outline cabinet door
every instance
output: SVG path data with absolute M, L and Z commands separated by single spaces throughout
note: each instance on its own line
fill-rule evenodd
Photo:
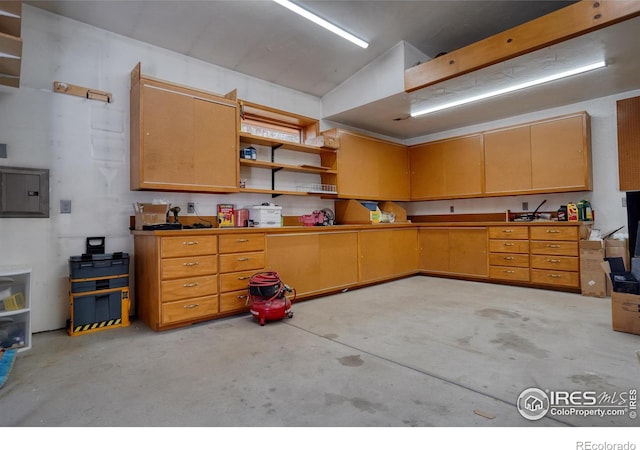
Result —
M 518 127 L 484 133 L 485 193 L 507 193 L 517 191 L 531 190 L 531 163 L 530 130 L 529 126 Z
M 449 272 L 449 229 L 428 228 L 419 230 L 419 268 L 422 270 L 438 272 Z
M 551 120 L 531 125 L 531 153 L 532 175 L 532 189 L 564 190 L 591 189 L 591 178 L 588 153 L 589 147 L 586 129 L 586 115 L 582 114 L 564 118 Z
M 474 276 L 487 276 L 488 272 L 487 239 L 487 232 L 485 228 L 426 228 L 419 231 L 420 249 L 420 270 Z
M 360 281 L 365 282 L 385 279 L 412 273 L 418 269 L 418 253 L 417 230 L 369 230 L 360 232 L 360 244 L 359 248 L 360 264 Z
M 419 145 L 410 149 L 411 184 L 411 200 L 418 200 L 465 197 L 480 195 L 483 190 L 483 152 L 482 135 L 474 135 Z
M 449 266 L 452 273 L 467 275 L 488 276 L 487 236 L 487 232 L 485 228 L 474 228 L 472 229 L 453 229 L 449 231 Z
M 237 133 L 237 109 L 235 105 L 202 97 L 195 97 L 185 92 L 176 91 L 151 83 L 143 83 L 139 91 L 132 89 L 132 96 L 140 95 L 139 102 L 132 101 L 132 105 L 139 104 L 140 114 L 132 114 L 132 162 L 132 189 L 149 189 L 198 192 L 229 192 L 238 190 L 239 166 L 237 155 L 238 142 Z
M 341 198 L 371 199 L 378 200 L 409 200 L 408 154 L 406 146 L 396 144 L 365 136 L 355 134 L 340 130 L 340 147 L 337 152 L 338 158 L 338 193 Z
M 357 283 L 357 232 L 348 232 L 344 233 L 319 233 L 280 235 L 267 235 L 267 270 L 277 271 L 284 282 L 296 289 L 298 296 L 349 286 Z
M 411 190 L 411 200 L 417 200 L 436 198 L 441 198 L 445 196 L 445 185 L 443 165 L 443 152 L 445 144 L 441 142 L 425 144 L 411 148 L 409 151 L 411 176 L 410 180 Z

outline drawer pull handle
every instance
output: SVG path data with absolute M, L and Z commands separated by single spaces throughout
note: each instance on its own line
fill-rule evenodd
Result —
M 184 308 L 187 309 L 191 309 L 201 306 L 198 304 L 188 304 L 190 305 L 185 305 Z
M 199 265 L 199 262 L 195 261 L 197 262 L 186 262 L 182 264 L 185 266 L 195 266 Z
M 514 243 L 508 242 L 503 244 L 505 245 L 504 246 L 510 247 L 508 246 L 514 246 Z
M 511 261 L 515 259 L 515 257 L 511 256 L 506 256 L 502 259 L 506 260 Z
M 196 282 L 194 283 L 186 283 L 182 286 L 187 288 L 194 287 L 195 287 L 199 285 L 200 284 Z
M 250 259 L 247 257 L 241 257 L 236 259 L 238 260 L 236 261 L 247 261 Z
M 197 245 L 200 243 L 197 241 L 187 241 L 183 242 L 183 245 Z
M 553 278 L 561 278 L 561 275 L 555 274 L 549 274 L 546 276 Z
M 557 229 L 548 229 L 547 228 L 546 233 L 560 233 L 561 231 Z
M 504 273 L 511 274 L 515 274 L 515 271 L 513 270 L 504 270 Z
M 240 299 L 247 299 L 248 297 L 248 295 L 238 295 L 237 298 Z
M 501 231 L 504 233 L 511 233 L 514 231 L 511 229 L 505 229 Z
M 237 242 L 249 242 L 249 239 L 240 239 L 240 238 L 235 241 Z
M 554 263 L 560 263 L 561 261 L 562 260 L 554 259 L 547 259 L 547 262 Z
M 239 280 L 244 280 L 249 279 L 252 277 L 248 276 L 241 276 L 236 278 Z
M 556 244 L 547 244 L 547 248 L 560 248 L 560 245 Z

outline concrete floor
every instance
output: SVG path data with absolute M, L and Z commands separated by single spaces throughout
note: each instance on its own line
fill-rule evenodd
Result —
M 245 426 L 418 427 L 490 427 L 639 426 L 640 420 L 627 417 L 546 417 L 538 421 L 525 420 L 516 409 L 517 396 L 526 388 L 537 386 L 544 389 L 618 392 L 640 387 L 640 365 L 635 352 L 640 349 L 640 336 L 611 331 L 610 300 L 550 291 L 418 276 L 295 304 L 293 318 L 261 327 L 248 315 L 213 321 L 168 332 L 155 333 L 136 320 L 129 327 L 70 337 L 63 330 L 34 334 L 32 350 L 18 354 L 10 379 L 0 391 L 0 427 L 164 426 L 223 427 Z

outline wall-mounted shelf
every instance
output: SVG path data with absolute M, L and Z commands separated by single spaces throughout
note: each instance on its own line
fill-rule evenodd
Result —
M 242 166 L 246 166 L 276 170 L 285 170 L 294 172 L 322 174 L 323 173 L 336 174 L 337 172 L 327 167 L 306 165 L 295 165 L 248 159 L 240 159 L 240 163 Z
M 331 148 L 319 147 L 287 141 L 264 137 L 257 136 L 243 132 L 239 132 L 240 142 L 243 142 L 254 145 L 262 145 L 274 148 L 284 147 L 288 150 L 315 154 L 332 153 L 336 153 L 336 150 Z
M 0 86 L 5 86 L 18 88 L 20 83 L 21 68 L 22 48 L 23 44 L 21 36 L 22 1 L 0 1 Z

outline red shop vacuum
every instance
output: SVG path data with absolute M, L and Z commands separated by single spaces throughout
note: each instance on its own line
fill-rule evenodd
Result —
M 272 321 L 284 319 L 286 317 L 293 318 L 292 305 L 292 300 L 295 300 L 295 290 L 283 283 L 277 272 L 260 272 L 253 275 L 249 281 L 249 285 L 250 313 L 258 320 L 260 325 L 263 326 L 267 320 Z M 293 293 L 293 299 L 291 300 L 286 297 L 286 293 Z

